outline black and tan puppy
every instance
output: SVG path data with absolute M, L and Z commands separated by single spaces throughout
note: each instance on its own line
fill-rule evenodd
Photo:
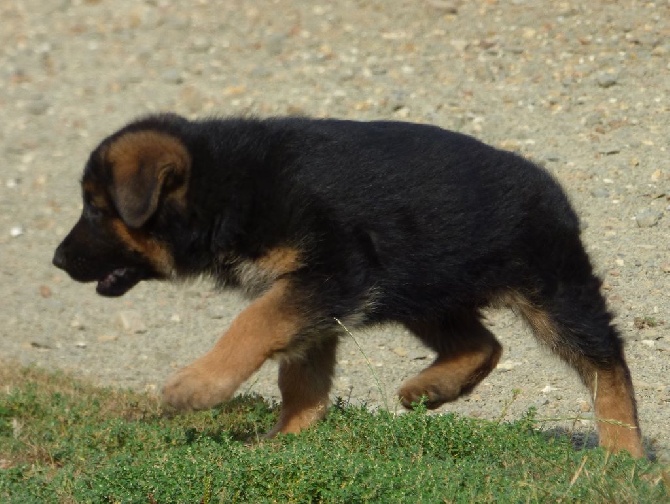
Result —
M 280 360 L 279 383 L 283 401 L 279 422 L 270 434 L 296 432 L 314 423 L 326 413 L 342 323 L 351 328 L 387 322 L 401 323 L 439 355 L 429 367 L 402 385 L 399 399 L 408 407 L 423 397 L 432 408 L 470 392 L 497 365 L 502 346 L 482 323 L 480 310 L 487 305 L 509 305 L 527 321 L 537 338 L 576 370 L 594 398 L 601 445 L 643 456 L 633 389 L 621 344 L 581 241 L 578 220 L 563 191 L 546 171 L 511 153 L 494 149 L 470 137 L 429 126 L 390 122 L 355 122 L 298 118 L 204 120 L 195 122 L 170 114 L 139 119 L 104 140 L 90 155 L 82 179 L 84 206 L 82 217 L 55 252 L 54 264 L 81 282 L 96 281 L 98 294 L 118 297 L 142 280 L 210 275 L 219 285 L 240 287 L 253 299 L 210 352 L 173 376 L 163 388 L 165 402 L 179 409 L 209 408 L 225 400 L 271 356 Z

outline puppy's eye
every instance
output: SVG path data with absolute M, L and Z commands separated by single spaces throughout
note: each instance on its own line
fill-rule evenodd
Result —
M 88 216 L 93 217 L 98 217 L 103 215 L 106 211 L 106 209 L 100 206 L 94 202 L 94 198 L 88 193 L 84 193 L 84 210 Z
M 103 210 L 93 205 L 89 204 L 85 204 L 84 207 L 84 215 L 90 219 L 95 219 L 100 218 L 103 214 Z
M 90 214 L 94 216 L 99 216 L 103 214 L 103 210 L 93 205 L 88 205 L 87 208 Z
M 90 217 L 98 217 L 104 215 L 104 209 L 97 206 L 88 198 L 84 198 L 84 212 Z

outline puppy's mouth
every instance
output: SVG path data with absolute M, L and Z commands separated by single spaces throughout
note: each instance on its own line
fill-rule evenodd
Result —
M 145 279 L 149 276 L 144 269 L 132 267 L 124 267 L 115 269 L 97 282 L 96 291 L 100 295 L 108 297 L 116 297 L 121 296 L 141 281 Z

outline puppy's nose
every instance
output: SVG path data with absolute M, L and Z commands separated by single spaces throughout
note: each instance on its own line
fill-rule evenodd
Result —
M 53 265 L 61 269 L 65 269 L 66 265 L 66 261 L 65 254 L 62 248 L 62 247 L 59 246 L 56 250 L 53 257 L 52 261 Z

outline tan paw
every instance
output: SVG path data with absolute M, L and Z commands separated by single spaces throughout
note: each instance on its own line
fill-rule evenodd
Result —
M 272 438 L 279 434 L 296 434 L 305 429 L 310 427 L 325 417 L 328 410 L 329 401 L 325 400 L 320 404 L 310 407 L 293 411 L 294 410 L 284 408 L 281 413 L 278 423 L 264 436 L 267 438 Z
M 236 381 L 230 378 L 212 375 L 198 366 L 192 365 L 182 369 L 169 378 L 163 388 L 163 400 L 164 404 L 181 411 L 208 409 L 230 399 L 239 385 Z
M 455 400 L 459 395 L 460 389 L 452 383 L 426 383 L 418 377 L 416 377 L 407 381 L 398 391 L 398 395 L 403 406 L 408 409 L 412 409 L 413 405 L 417 404 L 423 401 L 428 409 L 434 409 L 447 402 Z

